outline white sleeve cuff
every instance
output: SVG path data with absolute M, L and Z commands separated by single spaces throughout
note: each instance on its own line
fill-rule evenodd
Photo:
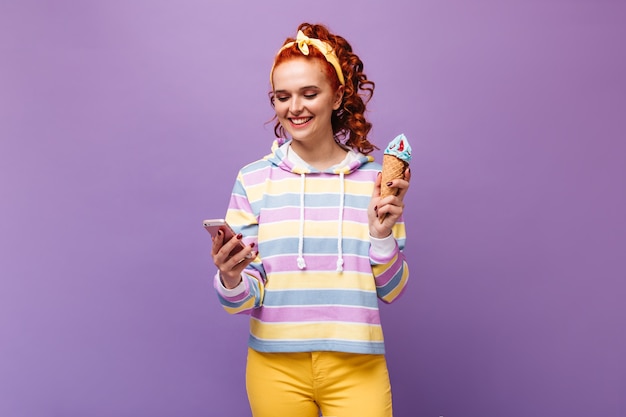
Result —
M 384 238 L 376 238 L 370 235 L 371 249 L 373 253 L 382 258 L 386 258 L 392 256 L 396 249 L 397 243 L 392 232 L 390 235 Z
M 234 288 L 230 289 L 226 288 L 223 284 L 218 271 L 215 276 L 216 286 L 221 294 L 226 297 L 233 297 L 237 296 L 241 294 L 246 291 L 246 286 L 244 282 L 245 277 L 242 273 L 240 283 Z

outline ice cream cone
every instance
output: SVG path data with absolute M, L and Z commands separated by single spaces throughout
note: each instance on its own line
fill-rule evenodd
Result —
M 391 195 L 397 195 L 400 190 L 396 187 L 390 187 L 386 184 L 398 178 L 404 178 L 405 172 L 409 165 L 411 158 L 411 148 L 404 134 L 400 134 L 389 143 L 385 150 L 383 156 L 381 190 L 380 198 L 384 198 Z M 379 222 L 382 224 L 388 213 L 379 216 Z
M 398 178 L 404 178 L 405 171 L 408 166 L 408 163 L 392 155 L 383 155 L 382 177 L 381 186 L 381 198 L 391 195 L 397 195 L 399 189 L 387 186 L 387 183 Z
M 409 164 L 406 162 L 392 155 L 385 154 L 383 157 L 382 176 L 381 185 L 381 198 L 391 195 L 398 195 L 399 189 L 395 187 L 390 187 L 386 185 L 391 181 L 398 178 L 404 178 L 405 171 Z M 381 225 L 386 217 L 386 213 L 378 217 Z

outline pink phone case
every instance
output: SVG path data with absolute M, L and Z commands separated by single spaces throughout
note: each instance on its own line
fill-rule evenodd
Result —
M 231 239 L 235 234 L 231 227 L 228 225 L 224 219 L 212 219 L 210 220 L 204 220 L 203 223 L 205 229 L 213 236 L 217 236 L 218 231 L 222 230 L 224 234 L 224 243 Z M 245 244 L 240 240 L 238 245 L 229 253 L 229 257 L 231 257 L 245 248 Z

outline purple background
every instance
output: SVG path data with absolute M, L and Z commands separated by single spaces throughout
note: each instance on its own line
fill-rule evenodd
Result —
M 247 318 L 228 316 L 218 304 L 211 285 L 210 240 L 200 221 L 223 215 L 238 167 L 267 153 L 272 137 L 268 74 L 274 52 L 301 21 L 324 22 L 350 40 L 378 87 L 370 109 L 374 141 L 380 146 L 404 131 L 414 145 L 413 182 L 407 201 L 411 284 L 401 301 L 382 308 L 397 417 L 626 416 L 626 203 L 625 122 L 626 109 L 625 2 L 601 0 L 541 1 L 298 1 L 46 1 L 2 1 L 0 5 L 0 417 L 90 417 L 249 416 L 244 384 Z

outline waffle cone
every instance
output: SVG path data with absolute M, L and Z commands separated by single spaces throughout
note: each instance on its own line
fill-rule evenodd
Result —
M 383 157 L 381 191 L 381 198 L 391 195 L 397 195 L 398 189 L 394 187 L 388 187 L 386 184 L 391 181 L 398 178 L 404 178 L 405 171 L 408 166 L 408 163 L 392 155 L 385 154 Z

